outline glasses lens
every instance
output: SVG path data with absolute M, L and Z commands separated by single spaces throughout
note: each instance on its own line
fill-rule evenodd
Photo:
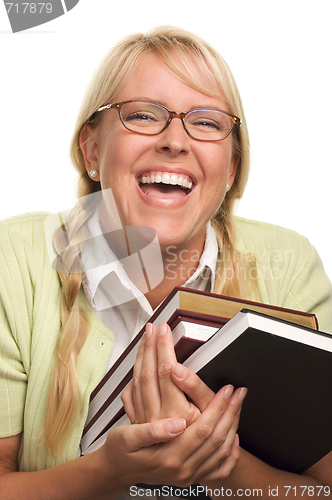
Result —
M 163 108 L 161 106 L 143 101 L 144 102 L 130 102 L 126 103 L 121 107 L 121 111 L 120 113 L 122 121 L 126 128 L 132 131 L 148 134 L 158 134 L 166 124 L 169 117 L 167 111 Z
M 205 109 L 200 109 L 198 110 L 194 110 L 188 113 L 185 118 L 186 127 L 191 135 L 197 139 L 206 140 L 220 140 L 226 137 L 233 127 L 233 121 L 231 117 L 222 111 Z

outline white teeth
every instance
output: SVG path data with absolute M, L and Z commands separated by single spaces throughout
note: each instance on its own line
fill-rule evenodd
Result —
M 153 174 L 145 176 L 142 176 L 140 182 L 144 184 L 147 183 L 161 183 L 165 184 L 178 185 L 186 189 L 191 189 L 193 183 L 189 180 L 181 175 L 171 174 L 165 173 L 161 175 L 159 174 Z
M 166 184 L 170 184 L 170 175 L 168 174 L 163 174 L 161 180 L 162 183 Z

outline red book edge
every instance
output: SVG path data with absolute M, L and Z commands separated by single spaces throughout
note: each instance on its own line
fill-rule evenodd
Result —
M 240 303 L 248 305 L 254 305 L 272 310 L 285 311 L 291 312 L 295 314 L 310 317 L 312 317 L 317 330 L 318 330 L 318 322 L 316 316 L 310 313 L 285 308 L 278 306 L 269 305 L 262 303 L 221 295 L 209 292 L 182 287 L 175 287 L 165 300 L 161 303 L 149 320 L 149 322 L 153 322 L 158 316 L 168 302 L 180 291 L 195 293 L 200 295 L 204 295 Z M 90 400 L 91 401 L 107 381 L 120 365 L 128 354 L 141 338 L 145 330 L 145 324 L 144 326 L 131 342 L 122 354 L 114 364 L 107 372 L 96 387 L 91 393 Z M 195 317 L 199 318 L 200 313 L 187 312 L 186 316 L 197 314 Z M 212 316 L 210 317 L 219 318 L 216 316 Z M 171 319 L 175 315 L 172 315 Z M 174 314 L 178 311 L 177 309 Z

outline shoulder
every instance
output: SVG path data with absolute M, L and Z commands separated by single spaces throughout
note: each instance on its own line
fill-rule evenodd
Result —
M 292 230 L 268 223 L 235 217 L 235 245 L 239 250 L 257 254 L 262 257 L 263 253 L 267 255 L 269 253 L 271 258 L 272 253 L 282 252 L 285 254 L 281 257 L 298 258 L 302 255 L 305 259 L 314 249 L 307 238 Z
M 3 230 L 4 227 L 11 228 L 16 228 L 19 226 L 30 224 L 35 224 L 42 223 L 49 216 L 49 212 L 39 212 L 32 212 L 15 215 L 11 217 L 0 220 L 0 230 Z
M 1 237 L 0 241 L 1 243 L 8 238 L 12 240 L 19 239 L 23 241 L 27 239 L 28 237 L 42 235 L 44 234 L 44 224 L 49 214 L 46 212 L 34 212 L 14 216 L 0 221 L 0 231 Z
M 332 332 L 332 292 L 331 283 L 326 274 L 320 258 L 314 246 L 303 236 L 291 230 L 275 225 L 257 221 L 248 220 L 237 217 L 235 221 L 235 247 L 245 259 L 253 257 L 257 271 L 257 282 L 261 301 L 293 309 L 302 310 L 316 314 L 322 331 Z
M 1 256 L 9 265 L 12 259 L 18 262 L 26 260 L 27 256 L 36 257 L 44 252 L 45 244 L 45 230 L 44 223 L 48 215 L 46 212 L 35 212 L 15 216 L 1 221 L 0 224 L 0 250 Z
M 43 246 L 43 242 L 51 241 L 54 235 L 55 230 L 59 228 L 61 224 L 61 219 L 58 213 L 40 212 L 32 212 L 14 216 L 0 221 L 0 248 L 2 248 L 4 244 L 8 243 L 26 246 L 33 245 L 36 250 L 39 246 Z
M 24 296 L 31 295 L 30 290 L 35 288 L 37 282 L 43 279 L 48 283 L 52 280 L 55 272 L 53 265 L 54 259 L 53 238 L 54 232 L 54 228 L 48 231 L 45 222 L 47 221 L 49 214 L 45 212 L 33 212 L 11 217 L 0 222 L 0 280 L 8 294 L 10 289 L 14 293 L 20 293 L 20 300 L 23 300 Z

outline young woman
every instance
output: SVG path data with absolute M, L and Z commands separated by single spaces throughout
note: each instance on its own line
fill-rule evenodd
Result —
M 72 144 L 72 159 L 79 173 L 79 202 L 52 238 L 58 255 L 57 270 L 53 269 L 47 251 L 50 243 L 45 228 L 45 214 L 34 214 L 6 221 L 1 226 L 1 331 L 1 393 L 0 488 L 3 499 L 70 499 L 116 498 L 135 483 L 185 485 L 196 483 L 242 489 L 280 485 L 331 485 L 330 473 L 332 461 L 330 454 L 302 476 L 274 470 L 239 448 L 237 433 L 240 409 L 247 391 L 226 386 L 215 395 L 191 373 L 182 375 L 173 355 L 169 330 L 163 324 L 158 331 L 149 325 L 135 368 L 135 382 L 123 396 L 132 425 L 112 429 L 104 446 L 91 455 L 77 458 L 91 393 L 100 378 L 174 287 L 184 285 L 316 313 L 322 330 L 332 332 L 331 286 L 316 252 L 304 238 L 282 229 L 233 217 L 234 202 L 242 196 L 249 169 L 249 141 L 241 101 L 232 74 L 223 59 L 206 43 L 181 29 L 163 28 L 124 39 L 106 56 L 94 76 L 83 101 Z M 122 227 L 149 227 L 156 232 L 165 275 L 153 288 L 142 293 L 134 274 L 126 273 L 117 260 L 109 230 L 114 214 L 110 208 L 109 191 Z M 101 201 L 97 203 L 95 193 L 101 192 Z M 183 393 L 192 397 L 190 405 Z

